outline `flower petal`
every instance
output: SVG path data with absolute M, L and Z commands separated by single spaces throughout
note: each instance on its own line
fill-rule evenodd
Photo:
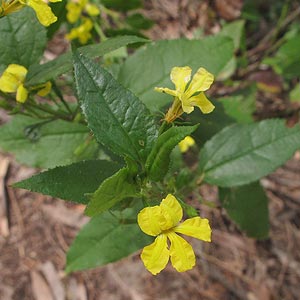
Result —
M 155 206 L 151 207 L 147 207 L 141 210 L 138 215 L 137 218 L 138 223 L 142 231 L 147 234 L 152 236 L 156 236 L 161 233 L 161 229 L 160 224 L 161 223 L 165 222 L 161 210 L 162 209 L 158 206 Z
M 37 94 L 40 96 L 44 97 L 45 96 L 51 91 L 52 85 L 50 81 L 47 82 L 40 87 L 41 88 L 38 92 Z
M 182 223 L 175 227 L 174 230 L 175 232 L 187 235 L 204 241 L 210 242 L 211 240 L 211 230 L 208 219 L 203 219 L 199 217 L 195 217 L 186 220 Z
M 17 88 L 18 88 L 19 82 L 17 78 L 13 75 L 9 73 L 3 73 L 3 74 L 0 79 L 0 90 L 4 92 L 9 93 L 16 92 Z
M 182 109 L 185 113 L 189 114 L 194 111 L 194 106 L 189 103 L 189 98 L 188 101 L 184 100 L 186 101 L 182 101 L 181 106 L 182 104 Z
M 185 240 L 174 232 L 171 232 L 167 234 L 167 235 L 171 243 L 170 250 L 171 262 L 174 268 L 179 272 L 183 272 L 192 269 L 195 265 L 195 255 L 192 246 Z
M 169 252 L 167 243 L 167 239 L 166 235 L 162 234 L 157 237 L 153 243 L 145 247 L 144 248 L 141 254 L 141 258 L 146 268 L 154 275 L 155 275 L 165 268 L 168 262 L 169 258 Z
M 190 97 L 197 92 L 200 92 L 205 91 L 209 89 L 214 80 L 214 76 L 205 69 L 203 68 L 199 68 L 193 77 L 185 94 L 188 99 Z
M 21 103 L 24 103 L 27 99 L 28 95 L 28 91 L 27 90 L 23 85 L 24 84 L 20 84 L 18 87 L 16 96 L 16 100 Z
M 57 21 L 57 18 L 53 13 L 51 9 L 46 3 L 41 0 L 27 0 L 25 4 L 31 7 L 35 10 L 37 17 L 40 23 L 45 26 L 48 26 L 53 23 Z
M 67 19 L 69 23 L 74 24 L 80 17 L 82 10 L 82 8 L 79 4 L 71 2 L 69 2 L 66 4 L 67 14 Z
M 27 69 L 24 67 L 20 65 L 14 64 L 10 64 L 6 69 L 0 78 L 0 89 L 1 91 L 9 93 L 18 91 L 17 90 L 19 85 L 24 82 L 27 73 Z
M 160 218 L 160 226 L 162 230 L 166 230 L 170 229 L 178 224 L 182 218 L 183 214 L 183 211 L 181 206 L 177 200 L 173 195 L 169 194 L 168 194 L 166 198 L 162 200 L 162 201 L 160 205 L 161 211 L 164 218 Z
M 70 40 L 78 38 L 80 43 L 82 44 L 86 44 L 89 39 L 91 38 L 91 34 L 90 32 L 93 27 L 93 25 L 92 21 L 88 18 L 82 18 L 83 22 L 80 26 L 77 27 L 72 29 L 69 34 L 66 35 L 66 38 Z
M 89 3 L 87 3 L 85 7 L 87 13 L 91 16 L 98 16 L 100 13 L 100 11 L 98 7 L 97 6 L 97 5 Z
M 190 136 L 186 136 L 178 145 L 181 152 L 183 153 L 187 152 L 189 148 L 193 146 L 195 144 L 195 140 Z
M 209 113 L 213 111 L 215 107 L 207 98 L 204 93 L 199 93 L 201 94 L 192 97 L 188 99 L 190 105 L 199 107 L 200 110 L 205 114 Z
M 178 92 L 174 90 L 168 89 L 170 88 L 165 88 L 155 87 L 154 90 L 158 92 L 169 94 L 176 97 L 178 94 Z
M 183 93 L 184 93 L 187 83 L 190 81 L 191 77 L 191 73 L 192 71 L 190 67 L 186 66 L 184 67 L 176 67 L 172 68 L 170 76 L 171 81 L 173 82 L 176 88 L 176 92 L 177 91 L 182 94 Z

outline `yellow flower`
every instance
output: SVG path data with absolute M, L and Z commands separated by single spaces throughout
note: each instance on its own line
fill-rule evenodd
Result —
M 15 93 L 16 91 L 16 100 L 19 102 L 23 103 L 26 101 L 28 94 L 28 90 L 24 87 L 23 83 L 24 83 L 27 72 L 27 70 L 25 67 L 15 64 L 10 64 L 4 72 L 0 78 L 0 90 L 6 93 Z
M 162 200 L 161 204 L 159 206 L 147 207 L 140 211 L 138 215 L 138 223 L 142 231 L 147 234 L 156 237 L 155 241 L 151 244 L 145 247 L 142 252 L 141 258 L 146 268 L 154 275 L 155 275 L 165 268 L 170 256 L 173 267 L 179 272 L 183 272 L 192 269 L 195 264 L 195 255 L 191 245 L 179 235 L 177 233 L 183 234 L 209 242 L 211 241 L 211 229 L 208 220 L 197 217 L 188 219 L 181 223 L 179 223 L 182 218 L 183 214 L 182 208 L 176 198 L 169 193 L 166 198 Z M 168 239 L 170 242 L 170 247 L 168 247 Z
M 100 11 L 98 7 L 94 4 L 88 3 L 88 0 L 78 0 L 80 1 L 76 1 L 68 2 L 66 6 L 67 12 L 67 20 L 72 24 L 76 22 L 85 11 L 89 16 L 96 16 L 100 14 Z
M 187 152 L 189 148 L 193 146 L 195 144 L 195 140 L 190 136 L 188 136 L 184 138 L 178 145 L 181 152 L 183 153 Z
M 80 43 L 82 44 L 86 44 L 89 39 L 91 38 L 91 34 L 90 31 L 92 30 L 93 26 L 93 24 L 91 20 L 87 18 L 84 18 L 84 22 L 78 27 L 72 29 L 66 36 L 67 39 L 71 40 L 76 39 L 78 38 Z
M 34 9 L 35 12 L 40 23 L 45 26 L 48 26 L 57 21 L 57 18 L 53 13 L 51 9 L 47 4 L 47 3 L 42 0 L 18 0 L 22 3 Z M 63 0 L 48 0 L 51 2 L 60 2 Z
M 43 97 L 50 93 L 52 86 L 51 82 L 49 81 L 45 83 L 38 86 L 35 86 L 34 89 L 38 89 L 37 95 L 41 96 L 42 97 Z
M 176 89 L 172 90 L 168 88 L 160 88 L 156 87 L 155 90 L 161 92 L 169 94 L 175 97 L 175 99 L 172 106 L 169 110 L 165 118 L 166 122 L 171 122 L 181 115 L 184 112 L 189 114 L 193 111 L 195 106 L 199 107 L 199 108 L 204 114 L 212 112 L 214 108 L 214 106 L 207 98 L 204 93 L 204 91 L 208 90 L 213 82 L 214 76 L 205 69 L 201 67 L 197 71 L 191 81 L 191 73 L 192 71 L 190 67 L 187 66 L 183 67 L 176 67 L 172 68 L 170 78 L 174 84 Z
M 45 26 L 48 26 L 53 23 L 57 21 L 57 18 L 53 13 L 51 9 L 48 5 L 47 3 L 42 0 L 14 0 L 8 1 L 2 0 L 1 6 L 0 9 L 0 17 L 15 12 L 19 10 L 24 6 L 28 6 L 34 9 L 35 12 L 40 23 Z M 51 2 L 59 2 L 63 0 L 61 0 L 48 0 Z
M 27 69 L 23 66 L 15 64 L 10 64 L 3 73 L 0 79 L 0 90 L 6 93 L 16 93 L 16 100 L 21 103 L 23 103 L 27 100 L 29 91 L 24 87 L 24 83 L 27 73 Z M 33 90 L 38 90 L 38 95 L 43 96 L 47 95 L 51 89 L 51 82 L 47 82 L 47 83 L 37 86 L 30 88 Z

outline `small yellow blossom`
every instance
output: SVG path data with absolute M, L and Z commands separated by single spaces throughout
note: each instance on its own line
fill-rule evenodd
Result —
M 51 9 L 45 1 L 41 0 L 7 0 L 9 1 L 2 0 L 0 10 L 0 17 L 4 16 L 17 11 L 21 9 L 22 7 L 27 6 L 31 7 L 35 12 L 40 23 L 45 26 L 48 26 L 53 23 L 57 21 L 57 18 L 53 13 Z M 51 2 L 59 2 L 63 0 L 61 0 L 48 0 Z
M 80 18 L 83 13 L 87 13 L 90 16 L 96 16 L 100 14 L 100 11 L 98 7 L 94 4 L 89 3 L 88 0 L 77 0 L 79 1 L 74 1 L 68 2 L 66 6 L 67 12 L 67 19 L 69 23 L 73 24 Z
M 42 97 L 43 97 L 50 93 L 52 86 L 51 82 L 49 81 L 44 84 L 38 85 L 40 86 L 35 86 L 34 89 L 38 89 L 37 95 L 38 95 Z
M 83 24 L 77 27 L 72 29 L 66 36 L 67 39 L 71 40 L 75 39 L 79 39 L 79 42 L 82 44 L 86 44 L 88 40 L 92 37 L 91 33 L 92 27 L 93 29 L 93 24 L 91 20 L 87 18 L 84 18 Z
M 202 112 L 206 114 L 212 112 L 214 108 L 214 106 L 207 98 L 204 93 L 204 91 L 208 90 L 213 82 L 214 76 L 205 69 L 201 67 L 197 71 L 191 81 L 191 75 L 192 71 L 190 67 L 186 66 L 184 67 L 176 67 L 172 68 L 170 76 L 171 81 L 174 83 L 176 89 L 172 90 L 168 88 L 160 88 L 156 87 L 155 90 L 161 92 L 169 94 L 175 97 L 175 99 L 165 118 L 166 122 L 171 122 L 181 115 L 184 112 L 189 114 L 193 111 L 195 106 L 199 107 Z
M 10 64 L 3 73 L 0 79 L 0 91 L 7 93 L 16 93 L 16 98 L 17 102 L 23 103 L 27 100 L 28 96 L 29 90 L 24 87 L 24 84 L 27 73 L 27 69 L 23 66 L 16 64 Z M 30 88 L 33 90 L 38 90 L 38 95 L 43 96 L 47 95 L 51 89 L 51 82 L 47 82 L 47 83 L 37 86 Z
M 141 258 L 145 266 L 154 276 L 166 267 L 170 256 L 173 267 L 179 272 L 183 272 L 192 269 L 195 264 L 195 255 L 191 245 L 179 235 L 177 233 L 183 234 L 202 240 L 209 242 L 211 241 L 211 230 L 208 220 L 197 217 L 188 219 L 181 223 L 179 223 L 182 218 L 183 214 L 182 208 L 176 198 L 170 194 L 163 200 L 159 206 L 147 207 L 140 211 L 138 215 L 138 223 L 142 231 L 147 234 L 152 236 L 156 236 L 155 241 L 151 244 L 145 247 L 142 252 Z M 168 239 L 170 243 L 170 248 L 168 245 Z
M 194 145 L 195 145 L 195 140 L 190 136 L 186 136 L 178 145 L 181 152 L 184 153 L 188 151 L 188 149 Z
M 4 72 L 0 78 L 0 90 L 6 93 L 15 93 L 16 91 L 16 100 L 19 102 L 23 103 L 26 101 L 28 94 L 28 90 L 24 87 L 23 83 L 24 83 L 27 72 L 27 70 L 25 67 L 15 64 L 10 64 Z

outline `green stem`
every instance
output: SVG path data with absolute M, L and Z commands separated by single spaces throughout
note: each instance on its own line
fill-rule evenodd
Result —
M 159 136 L 166 130 L 169 125 L 169 123 L 168 122 L 164 120 L 160 128 L 159 129 Z
M 62 94 L 60 90 L 56 84 L 54 80 L 51 81 L 52 85 L 52 88 L 53 90 L 60 100 L 70 114 L 73 115 L 73 113 L 71 109 L 67 103 L 64 99 Z
M 57 95 L 52 91 L 49 93 L 50 100 L 51 99 L 60 110 L 61 108 L 61 106 L 58 102 L 56 98 Z
M 45 117 L 41 115 L 36 111 L 32 108 L 26 105 L 26 107 L 27 111 L 28 111 L 32 114 L 31 117 L 33 116 L 39 118 L 37 119 L 42 119 Z
M 30 114 L 25 112 L 19 111 L 18 114 L 30 117 L 32 118 L 33 116 Z M 10 112 L 10 114 L 11 114 L 11 113 Z
M 93 25 L 95 30 L 100 38 L 101 41 L 104 41 L 108 38 L 105 35 L 103 31 L 95 19 L 96 18 L 91 19 L 93 20 Z
M 118 26 L 116 27 L 122 27 L 123 25 L 121 21 L 120 23 L 120 14 L 117 12 L 109 9 L 102 5 L 100 5 L 101 11 L 105 13 L 106 15 L 111 17 L 116 25 Z
M 273 41 L 276 38 L 281 29 L 282 25 L 285 20 L 286 19 L 289 8 L 289 3 L 285 3 L 282 8 L 280 16 L 276 26 L 275 29 L 273 37 Z
M 47 113 L 61 119 L 65 120 L 70 121 L 70 118 L 67 116 L 51 109 L 40 105 L 38 105 L 32 101 L 25 103 L 25 107 L 32 107 L 36 109 Z

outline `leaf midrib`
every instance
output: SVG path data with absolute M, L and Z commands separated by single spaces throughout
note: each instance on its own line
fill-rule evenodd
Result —
M 226 159 L 221 162 L 216 164 L 210 168 L 209 169 L 205 169 L 205 165 L 203 168 L 203 172 L 206 174 L 220 166 L 224 165 L 231 161 L 235 161 L 244 156 L 246 156 L 257 150 L 269 145 L 273 144 L 282 139 L 284 139 L 290 137 L 290 136 L 299 134 L 300 131 L 296 131 L 284 136 L 285 137 L 281 137 L 274 140 L 270 143 L 264 143 L 256 147 L 250 149 L 252 150 L 243 152 L 233 158 L 234 159 L 230 158 Z M 210 159 L 211 160 L 213 157 L 210 158 Z
M 110 107 L 103 96 L 101 91 L 94 81 L 92 75 L 87 68 L 84 63 L 80 60 L 78 60 L 84 68 L 86 71 L 93 84 L 96 88 L 98 92 L 104 100 L 105 101 L 103 101 L 110 112 L 115 121 L 119 124 L 121 129 L 125 134 L 130 143 L 133 147 L 132 148 L 136 154 L 138 159 L 141 161 L 141 158 L 138 151 L 135 146 L 130 136 L 126 130 L 124 128 L 122 124 L 116 117 L 113 113 Z M 130 107 L 130 104 L 129 105 Z

